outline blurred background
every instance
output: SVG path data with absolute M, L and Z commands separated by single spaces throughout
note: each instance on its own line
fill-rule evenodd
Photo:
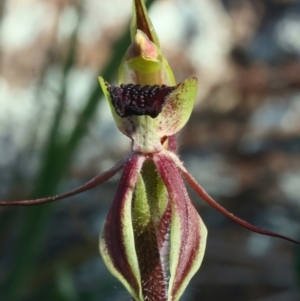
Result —
M 147 2 L 152 20 L 160 38 L 163 50 L 179 82 L 188 77 L 197 76 L 199 80 L 199 91 L 194 112 L 188 124 L 180 134 L 180 154 L 187 168 L 216 200 L 230 211 L 258 226 L 300 239 L 300 2 L 291 0 L 152 0 Z M 120 134 L 116 128 L 97 81 L 100 74 L 109 82 L 116 82 L 116 73 L 122 57 L 130 42 L 128 27 L 131 10 L 131 0 L 98 1 L 94 0 L 0 0 L 0 200 L 9 200 L 48 196 L 72 189 L 112 166 L 116 161 L 130 149 L 129 140 Z M 129 294 L 107 271 L 98 253 L 98 236 L 117 187 L 118 176 L 99 188 L 57 203 L 30 207 L 0 207 L 0 300 L 48 301 L 100 301 L 131 300 Z M 251 233 L 230 221 L 208 206 L 189 189 L 192 199 L 209 231 L 207 249 L 202 266 L 182 297 L 182 301 L 209 301 L 218 300 L 241 301 L 300 301 L 300 249 L 291 243 Z

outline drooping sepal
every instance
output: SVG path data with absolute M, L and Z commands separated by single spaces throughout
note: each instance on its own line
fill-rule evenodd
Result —
M 134 156 L 125 166 L 116 195 L 102 231 L 100 235 L 100 242 L 99 246 L 102 257 L 106 265 L 112 274 L 120 280 L 136 301 L 144 301 L 142 294 L 140 272 L 138 260 L 135 249 L 135 242 L 132 221 L 132 205 L 133 193 L 136 185 L 139 172 L 141 169 L 144 161 L 144 157 Z
M 190 279 L 200 266 L 204 252 L 206 237 L 206 229 L 190 201 L 175 163 L 163 152 L 157 154 L 153 158 L 149 157 L 145 162 L 145 156 L 136 155 L 125 165 L 119 187 L 114 201 L 105 223 L 100 239 L 100 251 L 104 261 L 111 272 L 115 276 L 121 281 L 136 301 L 178 301 Z
M 192 277 L 200 267 L 204 254 L 206 244 L 207 230 L 196 210 L 190 200 L 178 169 L 173 161 L 163 153 L 161 153 L 154 156 L 154 161 L 169 194 L 171 206 L 171 218 L 170 241 L 170 274 L 168 294 L 168 301 L 177 301 L 180 297 Z

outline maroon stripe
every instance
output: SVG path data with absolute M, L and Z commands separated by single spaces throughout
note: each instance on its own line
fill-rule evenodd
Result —
M 142 1 L 143 0 L 135 0 L 136 14 L 137 29 L 138 29 L 144 32 L 153 43 L 154 43 L 154 41 L 150 30 L 147 23 L 147 19 L 145 13 L 147 13 L 143 10 Z
M 161 176 L 165 184 L 171 199 L 172 205 L 172 210 L 176 210 L 180 217 L 181 227 L 181 233 L 177 233 L 181 240 L 180 257 L 176 272 L 172 293 L 172 297 L 176 295 L 189 270 L 190 270 L 201 243 L 200 238 L 199 227 L 200 227 L 198 214 L 191 202 L 180 174 L 173 160 L 163 154 L 158 154 L 154 156 L 154 161 Z
M 114 266 L 123 276 L 137 293 L 139 290 L 139 286 L 136 278 L 129 264 L 125 250 L 122 233 L 123 233 L 123 225 L 122 221 L 125 217 L 123 215 L 123 210 L 126 202 L 132 202 L 132 198 L 128 199 L 126 196 L 134 187 L 136 183 L 138 173 L 140 170 L 140 158 L 136 156 L 127 162 L 124 168 L 115 198 L 106 220 L 104 228 L 104 234 L 107 251 L 112 259 Z

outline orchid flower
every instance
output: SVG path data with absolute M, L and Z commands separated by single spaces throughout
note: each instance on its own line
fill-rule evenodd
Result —
M 290 238 L 267 230 L 258 228 L 235 216 L 214 201 L 188 172 L 177 154 L 176 135 L 188 121 L 192 111 L 197 92 L 197 78 L 191 78 L 177 84 L 168 63 L 161 52 L 158 38 L 150 20 L 142 0 L 134 0 L 131 27 L 131 35 L 132 43 L 124 55 L 119 71 L 119 86 L 112 86 L 100 76 L 99 80 L 117 126 L 121 132 L 132 140 L 132 151 L 118 162 L 115 166 L 76 189 L 60 195 L 40 199 L 0 202 L 2 206 L 42 204 L 66 198 L 98 186 L 123 169 L 118 189 L 100 236 L 100 252 L 109 271 L 122 282 L 135 301 L 178 301 L 189 281 L 199 268 L 203 258 L 206 244 L 207 230 L 202 220 L 195 209 L 188 195 L 184 182 L 185 179 L 201 198 L 217 210 L 240 225 L 254 232 L 284 239 L 296 243 L 300 243 Z

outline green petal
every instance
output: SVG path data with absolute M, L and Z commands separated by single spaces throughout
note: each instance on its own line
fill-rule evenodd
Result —
M 193 109 L 194 103 L 197 93 L 198 84 L 196 78 L 192 78 L 186 80 L 177 86 L 176 88 L 168 97 L 162 111 L 158 117 L 159 126 L 158 131 L 161 132 L 160 137 L 170 136 L 178 132 L 186 123 L 190 117 Z

